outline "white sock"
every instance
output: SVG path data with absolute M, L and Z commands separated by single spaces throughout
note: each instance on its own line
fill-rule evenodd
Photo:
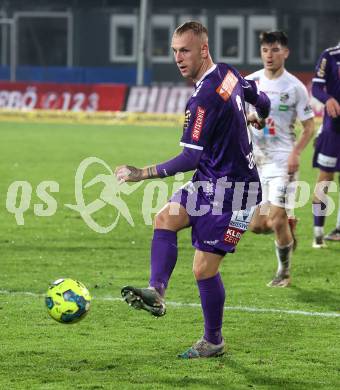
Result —
M 337 219 L 336 226 L 337 230 L 340 230 L 340 207 L 337 215 Z
M 275 249 L 278 262 L 278 266 L 277 275 L 289 275 L 290 271 L 291 263 L 291 256 L 293 251 L 293 247 L 294 241 L 293 241 L 287 245 L 280 246 L 275 240 Z
M 322 226 L 314 226 L 314 237 L 323 237 L 324 235 L 324 227 Z

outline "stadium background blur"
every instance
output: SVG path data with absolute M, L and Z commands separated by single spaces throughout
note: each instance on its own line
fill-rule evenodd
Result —
M 232 63 L 245 75 L 261 67 L 258 38 L 260 32 L 264 30 L 281 29 L 288 33 L 291 52 L 287 65 L 288 70 L 296 75 L 309 87 L 316 60 L 323 49 L 337 44 L 340 19 L 340 2 L 336 0 L 288 1 L 267 0 L 260 2 L 231 0 L 227 2 L 216 0 L 208 2 L 167 0 L 159 2 L 149 0 L 103 1 L 77 0 L 42 1 L 30 2 L 19 0 L 1 0 L 0 5 L 0 78 L 1 84 L 0 107 L 11 108 L 61 108 L 65 110 L 117 110 L 159 112 L 181 112 L 190 90 L 169 90 L 169 86 L 184 86 L 183 82 L 173 62 L 170 44 L 172 33 L 176 26 L 189 19 L 201 20 L 208 27 L 210 36 L 210 47 L 214 61 Z M 118 83 L 130 88 L 123 91 L 112 90 L 111 94 L 117 95 L 117 102 L 104 104 L 104 100 L 109 98 L 101 91 L 89 98 L 90 102 L 81 101 L 73 105 L 67 101 L 51 102 L 51 97 L 46 99 L 46 93 L 53 91 L 66 92 L 51 86 L 38 94 L 44 94 L 45 100 L 35 105 L 27 97 L 20 102 L 19 96 L 9 96 L 6 92 L 15 90 L 23 92 L 36 88 L 35 82 L 70 83 L 84 84 L 77 90 L 70 86 L 71 94 L 84 92 L 85 84 Z M 161 89 L 132 89 L 133 85 L 155 86 Z M 16 88 L 3 82 L 10 80 L 24 82 Z M 321 107 L 314 102 L 317 114 L 321 114 Z M 66 100 L 72 100 L 72 96 L 67 95 Z

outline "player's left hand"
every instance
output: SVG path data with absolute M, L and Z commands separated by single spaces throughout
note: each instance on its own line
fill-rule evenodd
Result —
M 325 105 L 327 113 L 330 117 L 334 119 L 340 116 L 340 105 L 338 102 L 335 98 L 332 97 L 327 100 Z
M 256 112 L 252 112 L 252 113 L 247 114 L 247 124 L 251 124 L 253 127 L 257 129 L 261 129 L 265 127 L 266 121 L 265 123 L 265 119 L 261 118 L 260 119 L 258 115 Z
M 124 166 L 119 166 L 115 169 L 115 173 L 114 173 L 117 178 L 119 183 L 128 182 L 138 182 L 142 180 L 142 169 L 137 168 L 133 166 L 123 165 Z
M 299 154 L 294 151 L 292 151 L 289 156 L 288 159 L 288 174 L 293 174 L 298 171 L 300 163 L 299 161 L 300 160 L 299 155 Z

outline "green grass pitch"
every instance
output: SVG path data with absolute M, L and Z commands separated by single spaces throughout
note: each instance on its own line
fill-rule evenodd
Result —
M 0 149 L 1 167 L 0 194 L 1 242 L 0 265 L 1 272 L 0 301 L 0 389 L 212 389 L 220 390 L 265 389 L 340 389 L 340 317 L 305 315 L 301 312 L 340 313 L 340 243 L 330 243 L 326 250 L 311 249 L 312 233 L 311 203 L 295 211 L 300 220 L 297 231 L 299 242 L 293 261 L 293 284 L 289 289 L 271 289 L 266 287 L 276 268 L 272 235 L 260 236 L 248 233 L 242 238 L 235 254 L 226 256 L 221 271 L 227 293 L 223 332 L 229 351 L 221 358 L 181 362 L 176 356 L 202 335 L 203 323 L 201 309 L 194 305 L 169 305 L 167 315 L 159 320 L 143 312 L 136 312 L 118 300 L 121 287 L 126 284 L 146 285 L 149 272 L 149 244 L 153 229 L 144 223 L 141 208 L 144 185 L 130 196 L 122 196 L 128 205 L 135 223 L 133 228 L 122 218 L 110 234 L 99 234 L 91 230 L 76 212 L 64 207 L 65 202 L 74 204 L 74 174 L 80 162 L 89 155 L 101 158 L 111 166 L 128 163 L 139 166 L 164 161 L 179 151 L 180 129 L 82 125 L 0 123 Z M 49 318 L 45 309 L 43 295 L 51 281 L 66 276 L 79 279 L 88 287 L 94 297 L 89 315 L 78 325 L 61 325 Z M 199 304 L 198 293 L 191 269 L 193 251 L 189 231 L 179 233 L 179 259 L 168 289 L 167 300 L 183 304 Z M 18 226 L 13 214 L 6 210 L 7 191 L 12 182 L 29 181 L 33 189 L 30 207 L 24 214 L 24 226 Z M 53 194 L 59 207 L 53 216 L 39 217 L 34 214 L 34 204 L 41 203 L 36 194 L 36 186 L 45 179 L 59 182 L 59 192 Z M 300 177 L 313 185 L 317 173 L 311 169 L 312 146 L 302 156 Z M 115 209 L 106 205 L 98 214 L 97 221 L 108 224 L 115 216 Z M 87 202 L 96 199 L 101 189 L 100 183 L 86 192 Z M 334 227 L 335 216 L 335 212 L 327 219 L 326 231 Z M 101 170 L 94 166 L 89 178 Z M 174 179 L 167 179 L 169 186 Z

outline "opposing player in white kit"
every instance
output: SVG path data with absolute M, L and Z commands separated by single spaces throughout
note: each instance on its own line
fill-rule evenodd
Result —
M 297 179 L 300 155 L 314 134 L 314 115 L 309 102 L 308 93 L 304 84 L 284 69 L 285 61 L 289 54 L 287 34 L 278 30 L 274 32 L 265 32 L 260 35 L 261 56 L 264 68 L 246 77 L 257 82 L 259 90 L 265 92 L 271 101 L 271 110 L 266 122 L 266 126 L 263 130 L 251 129 L 253 139 L 255 160 L 257 165 L 263 190 L 262 205 L 257 211 L 250 226 L 251 230 L 256 233 L 266 233 L 274 231 L 275 235 L 275 245 L 278 267 L 276 275 L 272 281 L 267 284 L 271 287 L 287 287 L 290 283 L 290 269 L 292 252 L 296 245 L 294 231 L 296 220 L 293 218 L 289 219 L 289 215 L 293 215 L 295 187 L 294 183 Z M 297 142 L 294 128 L 297 117 L 304 127 Z

